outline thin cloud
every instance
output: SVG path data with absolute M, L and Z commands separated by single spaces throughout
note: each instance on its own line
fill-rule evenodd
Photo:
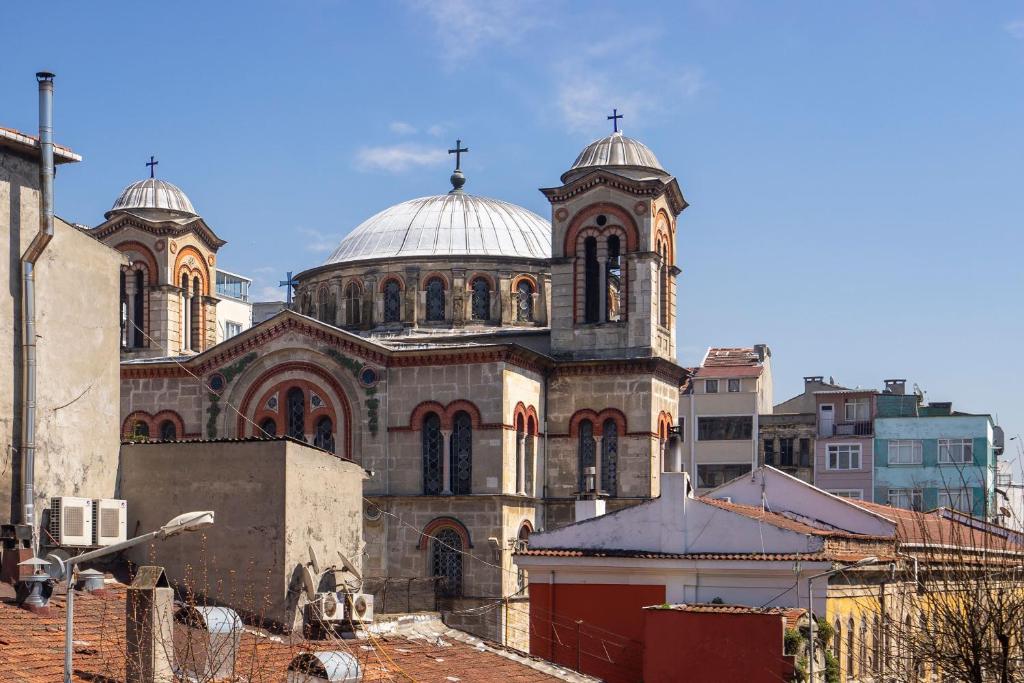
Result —
M 1024 20 L 1015 20 L 1006 24 L 1004 28 L 1010 35 L 1012 37 L 1019 40 L 1024 40 Z
M 445 149 L 413 143 L 404 143 L 393 145 L 362 147 L 355 154 L 355 165 L 358 170 L 365 171 L 381 171 L 393 173 L 399 173 L 415 168 L 441 165 L 447 157 Z
M 417 128 L 411 124 L 401 121 L 395 121 L 389 124 L 389 129 L 393 132 L 400 135 L 413 135 L 419 132 Z
M 435 36 L 441 45 L 441 58 L 446 67 L 452 69 L 459 67 L 464 61 L 474 56 L 485 47 L 490 48 L 496 46 L 509 47 L 517 44 L 538 25 L 544 4 L 536 0 L 522 0 L 484 3 L 472 0 L 411 0 L 410 6 L 427 16 L 431 20 Z
M 429 126 L 425 131 L 430 135 L 435 137 L 439 137 L 444 134 L 445 128 L 438 124 Z
M 339 235 L 331 233 L 325 233 L 314 229 L 304 228 L 298 228 L 296 231 L 305 237 L 304 247 L 308 252 L 321 253 L 330 252 L 335 249 L 340 239 Z

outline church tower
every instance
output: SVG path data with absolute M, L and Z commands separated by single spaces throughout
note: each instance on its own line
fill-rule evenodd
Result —
M 200 217 L 183 191 L 175 185 L 154 177 L 153 168 L 158 162 L 150 158 L 151 177 L 128 185 L 105 216 L 106 220 L 89 232 L 96 238 L 121 252 L 127 261 L 121 266 L 121 338 L 122 360 L 198 354 L 216 343 L 216 252 L 225 244 Z
M 568 359 L 659 357 L 676 362 L 675 299 L 677 270 L 675 254 L 677 216 L 688 206 L 676 180 L 663 167 L 649 148 L 617 130 L 619 114 L 614 114 L 615 132 L 586 146 L 570 169 L 561 176 L 562 186 L 542 190 L 552 206 L 552 294 L 551 345 L 554 356 Z

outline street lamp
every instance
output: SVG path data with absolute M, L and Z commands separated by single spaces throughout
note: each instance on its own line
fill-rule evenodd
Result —
M 214 524 L 214 511 L 197 511 L 179 515 L 169 521 L 159 529 L 125 541 L 69 558 L 64 564 L 63 570 L 65 574 L 66 584 L 66 623 L 65 636 L 64 683 L 72 683 L 73 621 L 73 600 L 74 590 L 72 586 L 73 572 L 75 565 L 124 550 L 152 540 L 161 540 L 185 531 L 192 531 Z
M 813 575 L 807 579 L 808 585 L 808 608 L 809 630 L 809 675 L 808 679 L 809 683 L 814 683 L 815 655 L 814 649 L 816 638 L 816 622 L 814 618 L 812 597 L 813 591 L 813 580 L 819 578 L 828 576 L 854 568 L 873 564 L 879 561 L 877 557 L 871 556 L 863 558 L 852 564 L 841 566 L 828 571 Z

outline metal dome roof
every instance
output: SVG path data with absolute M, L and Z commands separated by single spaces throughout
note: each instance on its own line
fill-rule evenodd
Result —
M 180 215 L 196 216 L 198 215 L 189 199 L 181 189 L 174 185 L 161 179 L 150 178 L 134 182 L 126 187 L 108 212 L 107 217 L 115 211 L 146 209 L 155 209 L 174 212 Z
M 391 206 L 363 222 L 344 238 L 324 264 L 371 259 L 413 256 L 497 256 L 527 258 L 551 258 L 551 227 L 549 221 L 526 209 L 503 201 L 454 191 L 447 194 L 414 199 Z
M 590 143 L 581 151 L 576 160 L 566 175 L 578 170 L 592 167 L 611 166 L 620 166 L 647 169 L 663 174 L 667 173 L 652 151 L 644 144 L 632 138 L 626 137 L 620 131 Z

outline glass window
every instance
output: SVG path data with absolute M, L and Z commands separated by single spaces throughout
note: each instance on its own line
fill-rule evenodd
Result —
M 794 438 L 780 438 L 780 462 L 781 466 L 791 467 L 795 464 L 793 459 L 794 449 Z
M 664 327 L 668 327 L 669 323 L 670 306 L 669 301 L 669 268 L 668 249 L 666 245 L 661 245 L 658 251 L 661 258 L 661 264 L 659 270 L 659 323 Z
M 467 495 L 471 493 L 472 468 L 472 422 L 468 413 L 460 411 L 453 417 L 453 427 L 451 437 L 451 454 L 453 466 L 451 487 L 454 494 L 459 495 Z
M 275 437 L 277 434 L 277 426 L 275 420 L 272 418 L 265 418 L 260 425 L 260 429 L 263 437 Z
M 973 510 L 971 491 L 967 488 L 955 489 L 940 490 L 938 494 L 938 506 L 960 511 L 968 514 L 972 514 Z
M 305 424 L 304 420 L 305 402 L 305 398 L 302 390 L 297 387 L 293 387 L 287 393 L 286 398 L 287 436 L 301 441 L 305 440 Z
M 938 439 L 938 462 L 941 464 L 961 464 L 973 462 L 973 441 L 970 439 Z
M 580 492 L 588 492 L 585 477 L 585 468 L 596 467 L 596 460 L 595 455 L 596 447 L 596 443 L 593 432 L 594 428 L 593 423 L 589 420 L 584 420 L 580 422 L 578 430 L 578 483 Z
M 810 467 L 810 438 L 799 438 L 799 458 L 801 467 Z
M 230 321 L 225 321 L 225 339 L 229 339 L 241 333 L 242 329 L 241 323 Z
M 719 381 L 716 379 L 709 379 L 705 381 L 705 393 L 718 393 Z
M 698 440 L 702 441 L 713 440 L 748 440 L 752 438 L 752 430 L 753 418 L 749 416 L 719 416 L 715 417 L 698 417 Z
M 600 277 L 599 265 L 597 255 L 597 242 L 595 237 L 587 237 L 584 241 L 584 322 L 589 323 L 595 323 L 599 322 L 600 303 L 599 299 Z
M 617 495 L 618 435 L 617 424 L 613 419 L 607 419 L 602 426 L 601 483 L 601 490 L 611 496 Z
M 462 560 L 463 545 L 461 536 L 454 530 L 450 528 L 445 528 L 434 533 L 431 543 L 431 568 L 433 576 L 439 578 L 437 589 L 439 595 L 447 597 L 456 597 L 462 594 L 463 567 Z
M 533 322 L 534 318 L 533 311 L 533 296 L 534 292 L 532 283 L 526 280 L 522 280 L 518 283 L 516 292 L 517 302 L 517 320 L 520 322 Z
M 622 320 L 622 275 L 619 237 L 613 235 L 607 239 L 607 257 L 605 270 L 606 290 L 606 321 L 611 322 L 617 322 Z
M 861 465 L 861 448 L 860 444 L 829 444 L 827 454 L 827 469 L 844 470 L 860 469 Z
M 443 448 L 440 418 L 436 413 L 429 413 L 424 419 L 422 427 L 422 439 L 421 450 L 423 474 L 423 486 L 425 495 L 440 495 L 442 491 L 442 466 Z
M 159 426 L 159 437 L 161 441 L 173 441 L 177 439 L 177 433 L 175 423 L 170 420 L 164 420 Z
M 148 440 L 150 435 L 149 426 L 147 422 L 140 420 L 133 424 L 132 436 L 139 440 Z
M 319 320 L 330 324 L 334 324 L 335 320 L 334 302 L 328 289 L 325 287 L 320 289 L 318 293 L 317 316 Z
M 869 399 L 865 397 L 861 398 L 848 399 L 845 403 L 845 419 L 848 421 L 861 421 L 870 419 L 870 408 Z
M 887 447 L 889 465 L 916 465 L 922 463 L 922 442 L 919 440 L 890 440 Z
M 389 280 L 384 287 L 384 322 L 388 323 L 401 322 L 401 288 L 399 284 L 396 280 Z
M 767 438 L 763 440 L 764 448 L 764 463 L 767 465 L 775 465 L 775 440 L 772 438 Z
M 346 287 L 345 294 L 346 303 L 345 324 L 354 326 L 361 324 L 361 310 L 362 306 L 360 286 L 353 282 Z
M 728 380 L 727 387 L 729 393 L 736 393 L 740 392 L 741 383 L 739 378 L 733 378 Z
M 333 424 L 331 419 L 325 416 L 320 418 L 316 424 L 314 440 L 314 446 L 333 453 L 335 452 L 335 441 L 333 431 Z
M 891 506 L 900 508 L 920 511 L 922 508 L 922 489 L 917 489 L 902 488 L 900 489 L 888 489 L 888 501 Z
M 472 282 L 471 289 L 471 318 L 474 320 L 485 321 L 490 319 L 490 286 L 486 279 L 482 278 L 477 278 Z
M 835 489 L 827 491 L 838 497 L 860 500 L 863 499 L 863 491 L 858 489 Z
M 133 317 L 132 321 L 134 345 L 137 349 L 143 347 L 145 342 L 144 338 L 145 320 L 146 285 L 145 274 L 142 270 L 135 271 L 135 295 Z
M 432 278 L 427 282 L 426 289 L 426 320 L 436 322 L 445 320 L 445 291 L 443 281 L 439 278 Z
M 714 488 L 734 479 L 749 473 L 751 470 L 750 464 L 708 464 L 704 465 L 698 464 L 697 469 L 698 487 L 703 488 Z

